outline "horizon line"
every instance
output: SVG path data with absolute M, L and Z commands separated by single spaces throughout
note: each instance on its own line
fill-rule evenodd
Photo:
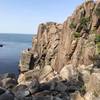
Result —
M 33 33 L 23 33 L 11 32 L 12 33 L 8 32 L 9 33 L 5 32 L 0 32 L 0 34 L 21 34 L 32 35 L 37 35 Z

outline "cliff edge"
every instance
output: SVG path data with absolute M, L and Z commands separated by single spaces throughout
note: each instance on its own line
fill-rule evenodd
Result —
M 75 82 L 78 83 L 74 86 L 76 87 L 78 86 L 80 87 L 76 89 L 73 88 L 72 87 L 70 97 L 71 95 L 71 99 L 55 99 L 58 100 L 99 100 L 100 98 L 100 76 L 99 78 L 100 72 L 100 1 L 98 0 L 94 1 L 90 0 L 88 0 L 76 8 L 72 15 L 68 17 L 66 21 L 64 23 L 60 24 L 53 22 L 43 23 L 39 25 L 38 32 L 36 37 L 33 37 L 32 44 L 32 48 L 27 50 L 24 50 L 22 53 L 19 65 L 20 74 L 18 79 L 18 83 L 27 85 L 31 84 L 31 83 L 33 79 L 37 79 L 40 84 L 47 83 L 51 81 L 56 78 L 57 80 L 62 81 L 71 81 L 71 83 Z M 63 93 L 64 92 L 68 90 L 68 86 L 65 86 L 65 84 L 61 85 L 62 89 Z M 81 86 L 79 86 L 81 82 Z M 54 87 L 53 89 L 56 91 Z

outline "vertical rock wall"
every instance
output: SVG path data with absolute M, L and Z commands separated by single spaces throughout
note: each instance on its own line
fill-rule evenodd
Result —
M 33 38 L 32 46 L 31 50 L 27 50 L 22 53 L 22 57 L 20 61 L 20 72 L 24 74 L 29 71 L 32 70 L 38 70 L 38 78 L 40 74 L 41 76 L 41 72 L 45 66 L 51 66 L 51 68 L 54 74 L 59 74 L 62 69 L 67 65 L 69 66 L 70 65 L 76 69 L 81 66 L 88 66 L 92 64 L 94 64 L 94 60 L 96 55 L 99 54 L 100 49 L 99 44 L 100 40 L 97 44 L 96 39 L 96 35 L 100 35 L 100 16 L 99 14 L 100 2 L 95 2 L 91 0 L 84 3 L 78 7 L 76 9 L 70 17 L 68 17 L 66 21 L 62 24 L 58 24 L 53 22 L 49 22 L 45 24 L 43 24 L 43 23 L 39 25 L 37 36 Z

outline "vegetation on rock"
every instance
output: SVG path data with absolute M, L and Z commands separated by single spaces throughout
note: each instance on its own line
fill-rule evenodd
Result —
M 71 29 L 75 29 L 76 27 L 76 23 L 75 25 L 74 21 L 72 21 L 69 26 Z
M 95 39 L 96 43 L 100 42 L 100 34 L 96 34 L 96 38 Z
M 96 41 L 96 50 L 97 54 L 100 54 L 100 34 L 96 34 L 95 43 Z
M 96 17 L 97 15 L 100 19 L 100 4 L 99 7 L 98 6 L 95 10 Z
M 75 38 L 79 38 L 80 37 L 80 33 L 78 32 L 74 32 L 73 34 Z
M 85 29 L 86 27 L 87 29 L 87 25 L 90 20 L 90 17 L 82 17 L 80 20 L 80 26 Z
M 99 41 L 96 45 L 97 54 L 100 54 L 100 43 Z

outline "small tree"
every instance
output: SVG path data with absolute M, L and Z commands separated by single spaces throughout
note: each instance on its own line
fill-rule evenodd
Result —
M 72 21 L 69 26 L 71 29 L 75 29 L 77 25 Z

